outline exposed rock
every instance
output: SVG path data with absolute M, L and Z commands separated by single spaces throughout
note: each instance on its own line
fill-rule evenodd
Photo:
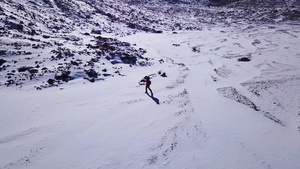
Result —
M 97 78 L 98 77 L 98 73 L 93 69 L 90 69 L 85 71 L 87 75 L 91 78 Z
M 72 71 L 62 71 L 60 75 L 55 75 L 55 79 L 57 80 L 61 80 L 67 82 L 70 78 L 70 76 L 69 76 L 71 72 Z
M 245 96 L 238 92 L 235 88 L 231 87 L 224 87 L 222 88 L 218 88 L 217 91 L 225 97 L 231 99 L 232 99 L 240 103 L 244 104 L 257 111 L 258 111 L 258 109 L 256 105 L 249 99 Z
M 7 50 L 0 50 L 0 57 L 2 55 L 6 55 Z
M 9 85 L 15 84 L 15 81 L 11 79 L 7 80 L 8 81 L 4 84 L 7 86 L 11 86 Z
M 79 63 L 76 61 L 70 61 L 71 64 L 77 66 L 79 66 Z
M 19 68 L 18 67 L 18 72 L 22 72 L 29 71 L 31 69 L 33 69 L 33 67 L 29 66 L 23 66 Z
M 7 60 L 1 59 L 0 60 L 0 66 L 2 66 L 6 61 Z
M 33 74 L 38 73 L 38 69 L 36 69 L 32 68 L 28 70 L 31 74 Z
M 101 34 L 101 30 L 94 30 L 94 29 L 90 32 L 93 34 Z
M 6 24 L 7 26 L 8 24 L 11 29 L 15 29 L 19 31 L 23 31 L 24 26 L 21 24 L 14 23 L 12 22 L 8 22 L 7 20 Z
M 163 77 L 167 77 L 166 73 L 161 71 L 159 71 L 158 74 Z
M 243 58 L 239 58 L 238 61 L 241 62 L 248 62 L 252 60 L 246 57 L 241 57 Z
M 202 52 L 201 51 L 199 46 L 194 46 L 193 48 L 192 46 L 192 51 L 198 53 Z
M 112 76 L 112 74 L 104 73 L 103 75 L 104 77 L 111 76 Z
M 49 85 L 53 85 L 55 82 L 55 80 L 53 79 L 48 79 L 48 81 L 47 81 Z
M 163 77 L 167 77 L 166 73 L 165 72 L 160 75 Z
M 43 35 L 42 37 L 46 39 L 50 38 L 50 36 L 48 35 Z
M 121 57 L 122 62 L 126 64 L 130 64 L 135 65 L 137 61 L 137 57 L 131 55 L 130 57 L 130 55 L 126 55 L 126 56 Z

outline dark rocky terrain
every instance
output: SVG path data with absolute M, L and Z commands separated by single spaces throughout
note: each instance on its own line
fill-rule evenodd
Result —
M 225 0 L 197 1 L 198 0 L 140 1 L 135 0 L 117 1 L 73 0 L 68 1 L 62 0 L 23 1 L 1 0 L 0 7 L 0 86 L 14 86 L 21 87 L 25 84 L 32 82 L 36 89 L 40 89 L 50 86 L 55 86 L 75 79 L 82 78 L 92 82 L 117 75 L 123 75 L 121 69 L 123 64 L 134 66 L 144 66 L 151 65 L 149 58 L 144 58 L 145 49 L 138 49 L 132 44 L 120 41 L 115 38 L 109 38 L 104 35 L 109 34 L 122 36 L 138 32 L 161 33 L 165 31 L 200 30 L 205 26 L 211 27 L 218 26 L 237 26 L 241 24 L 298 24 L 300 19 L 299 2 L 295 1 Z

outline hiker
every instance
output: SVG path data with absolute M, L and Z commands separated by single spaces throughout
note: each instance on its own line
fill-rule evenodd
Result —
M 151 95 L 153 95 L 152 90 L 150 88 L 151 82 L 149 76 L 147 76 L 145 77 L 146 81 L 146 86 L 145 90 L 147 90 L 144 92 L 148 94 L 147 89 L 149 89 L 151 93 Z

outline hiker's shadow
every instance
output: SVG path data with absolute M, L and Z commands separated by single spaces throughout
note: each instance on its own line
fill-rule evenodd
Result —
M 159 104 L 159 99 L 153 96 L 153 92 L 151 95 L 149 93 L 145 93 L 151 98 L 152 98 L 155 103 L 159 105 L 160 103 Z

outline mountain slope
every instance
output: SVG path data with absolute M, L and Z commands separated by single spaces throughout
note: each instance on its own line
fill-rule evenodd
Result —
M 275 7 L 258 3 L 254 6 L 249 4 L 256 1 L 214 1 L 214 6 L 193 1 L 136 1 L 60 0 L 24 1 L 1 0 L 0 6 L 0 169 L 9 169 L 72 168 L 76 169 L 89 168 L 101 169 L 114 168 L 223 168 L 264 169 L 300 168 L 300 78 L 299 7 L 281 3 Z M 145 76 L 151 77 L 153 94 L 145 94 Z
M 145 67 L 132 67 L 122 65 L 122 72 L 127 76 L 118 76 L 93 83 L 87 83 L 81 78 L 65 84 L 61 84 L 59 88 L 50 88 L 40 91 L 31 89 L 19 90 L 12 88 L 1 88 L 0 104 L 2 108 L 0 126 L 2 130 L 0 134 L 1 163 L 0 168 L 49 168 L 245 168 L 271 169 L 290 168 L 299 168 L 300 164 L 298 159 L 300 150 L 299 119 L 299 71 L 298 32 L 289 26 L 279 26 L 275 27 L 261 26 L 259 31 L 255 28 L 247 27 L 242 29 L 230 28 L 213 28 L 200 31 L 157 34 L 138 33 L 130 36 L 120 37 L 121 41 L 129 42 L 147 50 L 145 57 L 152 58 L 152 65 Z M 145 86 L 141 79 L 148 74 L 152 81 L 151 88 L 155 94 L 151 95 L 144 94 Z

